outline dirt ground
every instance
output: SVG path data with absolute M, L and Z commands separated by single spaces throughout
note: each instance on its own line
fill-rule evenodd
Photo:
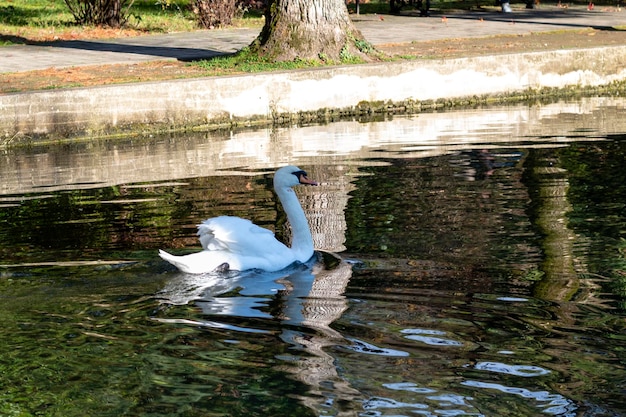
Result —
M 625 44 L 626 37 L 623 31 L 615 31 L 588 29 L 579 30 L 481 38 L 448 39 L 449 40 L 396 44 L 378 45 L 378 49 L 389 56 L 398 59 L 424 59 L 428 60 L 470 56 L 491 55 L 537 51 L 596 47 Z M 188 63 L 169 60 L 127 65 L 106 65 L 42 70 L 19 73 L 0 74 L 0 94 L 58 88 L 83 87 L 119 83 L 141 82 L 200 77 L 207 75 L 204 70 Z

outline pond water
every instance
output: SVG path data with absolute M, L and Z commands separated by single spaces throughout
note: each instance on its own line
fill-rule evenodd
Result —
M 141 137 L 0 150 L 0 318 L 0 414 L 10 416 L 535 416 L 618 416 L 626 414 L 626 124 L 624 99 L 590 98 L 581 101 L 436 113 L 362 123 L 357 121 L 299 128 Z M 288 241 L 285 217 L 270 190 L 273 169 L 296 163 L 321 185 L 297 190 L 311 224 L 319 254 L 309 262 L 274 274 L 254 271 L 199 275 L 182 274 L 157 257 L 159 247 L 181 254 L 198 250 L 194 226 L 205 218 L 225 214 L 247 217 Z

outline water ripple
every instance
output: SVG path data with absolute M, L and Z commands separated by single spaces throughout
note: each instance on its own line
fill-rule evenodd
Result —
M 271 333 L 271 332 L 259 329 L 247 328 L 227 324 L 213 321 L 199 320 L 177 319 L 156 318 L 152 318 L 152 320 L 163 323 L 176 324 L 183 324 L 201 328 L 203 327 L 208 328 L 231 330 L 249 333 Z
M 428 396 L 424 397 L 424 402 L 407 402 L 379 396 L 370 398 L 363 402 L 363 407 L 366 412 L 358 415 L 361 417 L 376 417 L 380 416 L 397 417 L 410 415 L 437 416 L 484 416 L 480 412 L 469 411 L 474 409 L 468 402 L 473 398 L 455 394 L 443 394 L 435 396 Z M 394 414 L 388 414 L 381 410 L 392 409 Z
M 408 352 L 398 350 L 379 347 L 362 341 L 354 338 L 347 339 L 352 342 L 352 345 L 343 347 L 356 352 L 374 355 L 402 357 L 409 356 Z
M 535 377 L 549 374 L 550 371 L 535 365 L 510 365 L 498 362 L 479 362 L 473 366 L 475 369 L 518 376 L 525 377 Z
M 491 389 L 500 391 L 508 394 L 512 394 L 520 396 L 524 398 L 533 399 L 540 403 L 538 407 L 543 409 L 543 413 L 565 417 L 572 417 L 576 415 L 577 407 L 574 402 L 566 398 L 559 394 L 553 394 L 546 391 L 531 391 L 524 388 L 512 387 L 508 387 L 500 384 L 469 380 L 461 383 L 462 385 L 476 388 Z
M 526 298 L 519 297 L 502 296 L 497 298 L 497 300 L 501 301 L 514 302 L 526 302 L 530 301 Z
M 399 383 L 391 383 L 383 384 L 383 386 L 389 389 L 401 391 L 407 391 L 420 394 L 425 394 L 434 393 L 437 391 L 429 388 L 416 386 L 417 384 L 409 382 L 401 382 Z
M 438 337 L 434 337 L 431 335 L 446 335 L 446 332 L 437 330 L 419 329 L 405 329 L 400 332 L 403 334 L 407 334 L 406 339 L 417 341 L 430 345 L 439 346 L 463 346 L 463 343 L 453 340 Z
M 363 407 L 366 410 L 376 409 L 383 408 L 408 408 L 406 407 L 417 409 L 426 409 L 429 407 L 425 404 L 417 403 L 409 403 L 398 401 L 388 398 L 375 397 L 369 399 L 364 402 Z

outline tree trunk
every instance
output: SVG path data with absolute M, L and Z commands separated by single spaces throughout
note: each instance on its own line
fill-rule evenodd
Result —
M 265 14 L 265 25 L 259 36 L 251 46 L 252 51 L 276 61 L 292 61 L 297 59 L 331 61 L 353 61 L 357 59 L 367 60 L 367 54 L 373 50 L 353 24 L 351 20 L 344 0 L 269 0 Z
M 114 0 L 107 2 L 109 6 L 102 10 L 102 24 L 112 27 L 116 28 L 122 26 L 121 0 Z

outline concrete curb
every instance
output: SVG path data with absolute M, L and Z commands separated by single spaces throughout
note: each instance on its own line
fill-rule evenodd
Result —
M 103 134 L 130 129 L 148 130 L 181 129 L 207 124 L 270 122 L 280 115 L 318 111 L 324 109 L 351 109 L 362 103 L 438 100 L 490 95 L 511 94 L 531 89 L 600 86 L 626 80 L 626 46 L 609 47 L 426 61 L 421 60 L 247 75 L 106 86 L 91 88 L 33 92 L 0 96 L 0 141 L 6 143 L 20 137 L 72 137 Z

